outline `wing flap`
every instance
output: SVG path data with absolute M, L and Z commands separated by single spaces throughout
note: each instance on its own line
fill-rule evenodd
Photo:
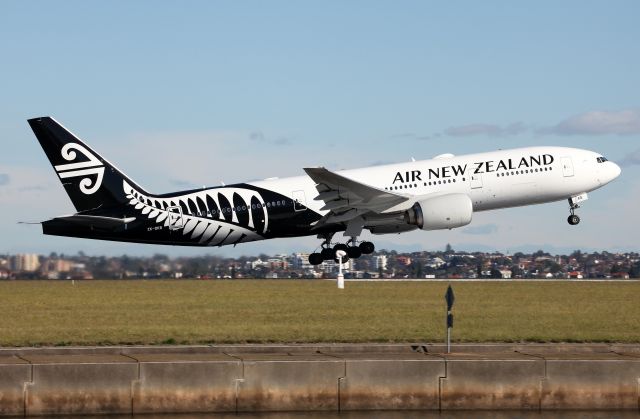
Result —
M 407 201 L 410 197 L 381 190 L 377 188 L 354 180 L 328 170 L 322 167 L 303 169 L 316 184 L 316 188 L 319 194 L 314 199 L 325 203 L 321 210 L 331 211 L 317 223 L 316 227 L 329 223 L 344 222 L 368 212 L 379 213 Z

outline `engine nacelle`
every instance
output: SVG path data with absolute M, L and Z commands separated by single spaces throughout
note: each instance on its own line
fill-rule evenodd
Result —
M 406 211 L 404 215 L 405 222 L 411 225 L 415 225 L 424 230 L 428 230 L 451 229 L 467 225 L 471 222 L 473 213 L 473 205 L 471 199 L 465 194 L 455 193 L 428 198 L 414 204 L 412 208 Z

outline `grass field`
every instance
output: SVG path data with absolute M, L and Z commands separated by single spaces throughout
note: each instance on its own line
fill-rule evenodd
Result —
M 447 284 L 442 282 L 347 282 L 345 290 L 338 290 L 334 281 L 211 281 L 182 280 L 178 281 L 78 281 L 73 285 L 68 281 L 0 281 L 0 346 L 92 344 L 228 343 L 245 342 L 389 342 L 442 341 L 444 337 L 444 295 Z M 465 282 L 452 284 L 456 295 L 454 342 L 492 341 L 497 342 L 533 341 L 538 342 L 640 342 L 640 282 L 548 282 Z

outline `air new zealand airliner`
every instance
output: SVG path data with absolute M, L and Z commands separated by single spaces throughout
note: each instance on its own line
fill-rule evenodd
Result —
M 323 167 L 305 168 L 303 176 L 259 181 L 161 194 L 150 194 L 51 117 L 39 117 L 28 121 L 77 211 L 71 215 L 61 216 L 42 222 L 43 234 L 140 243 L 194 246 L 222 246 L 275 238 L 316 235 L 322 242 L 320 251 L 309 256 L 310 263 L 316 265 L 326 260 L 335 260 L 339 249 L 347 254 L 342 261 L 374 252 L 374 243 L 358 240 L 364 228 L 374 234 L 402 233 L 418 229 L 425 230 L 453 229 L 471 224 L 473 212 L 569 200 L 569 224 L 576 225 L 581 221 L 575 211 L 587 197 L 587 193 L 605 185 L 621 175 L 620 167 L 596 152 L 566 147 L 529 147 L 458 156 L 445 154 L 426 160 L 331 172 Z M 333 235 L 339 232 L 345 233 L 343 242 L 332 243 Z

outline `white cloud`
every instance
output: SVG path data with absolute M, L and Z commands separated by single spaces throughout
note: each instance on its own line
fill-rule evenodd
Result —
M 640 149 L 639 149 L 626 155 L 619 163 L 624 166 L 640 165 Z
M 267 142 L 276 145 L 287 145 L 291 143 L 289 138 L 283 136 L 279 136 L 274 138 L 268 137 L 261 131 L 255 131 L 250 133 L 249 134 L 249 139 L 253 141 L 262 142 Z
M 487 235 L 496 233 L 498 230 L 498 226 L 492 223 L 491 224 L 487 224 L 472 226 L 470 226 L 462 230 L 462 234 L 479 235 Z
M 445 135 L 458 137 L 465 136 L 485 135 L 490 136 L 510 136 L 517 135 L 523 132 L 527 129 L 521 122 L 516 122 L 505 126 L 502 126 L 493 124 L 479 123 L 456 126 L 447 128 L 444 132 Z
M 609 111 L 595 110 L 574 115 L 561 121 L 555 125 L 536 129 L 520 122 L 515 122 L 504 126 L 490 123 L 475 123 L 449 127 L 440 133 L 434 134 L 436 136 L 444 135 L 453 137 L 486 136 L 498 137 L 513 136 L 532 131 L 539 135 L 559 135 L 563 136 L 578 135 L 629 135 L 640 134 L 640 109 L 627 109 L 619 111 Z
M 640 134 L 640 109 L 630 109 L 619 111 L 590 111 L 572 116 L 564 120 L 552 127 L 545 128 L 538 130 L 538 134 L 575 135 L 625 135 Z

